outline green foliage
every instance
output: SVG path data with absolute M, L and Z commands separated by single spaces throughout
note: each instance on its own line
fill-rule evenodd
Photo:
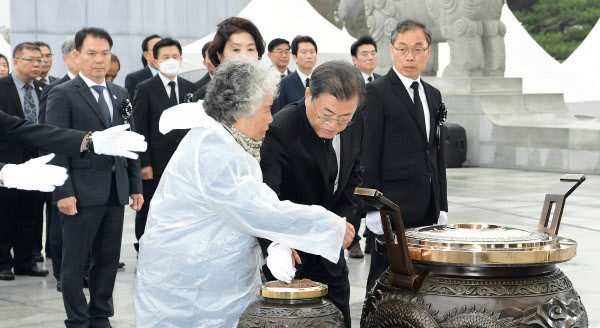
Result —
M 537 0 L 533 1 L 529 0 L 508 0 L 508 4 L 517 18 L 536 41 L 552 56 L 557 60 L 561 62 L 565 60 L 580 44 L 598 21 L 600 14 L 600 0 Z

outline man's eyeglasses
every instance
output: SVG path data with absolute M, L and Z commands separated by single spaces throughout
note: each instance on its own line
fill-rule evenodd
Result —
M 318 119 L 321 123 L 326 124 L 330 124 L 328 123 L 334 122 L 338 125 L 343 126 L 349 126 L 353 124 L 354 122 L 354 117 L 350 118 L 351 119 L 345 118 L 338 118 L 337 119 L 335 115 L 332 115 L 320 114 L 316 107 L 316 104 L 313 103 L 314 108 Z
M 414 57 L 418 57 L 422 56 L 426 54 L 429 48 L 430 47 L 420 48 L 415 48 L 411 49 L 400 47 L 402 48 L 396 48 L 394 45 L 393 48 L 397 51 L 398 51 L 401 56 L 405 56 L 408 55 L 409 52 L 413 52 L 412 53 Z
M 39 59 L 29 58 L 15 57 L 15 59 L 18 59 L 26 61 L 30 63 L 32 63 L 36 62 L 38 64 L 43 65 L 45 62 L 45 60 L 40 58 Z

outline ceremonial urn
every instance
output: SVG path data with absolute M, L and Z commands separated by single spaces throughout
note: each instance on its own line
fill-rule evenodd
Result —
M 467 223 L 429 226 L 404 230 L 399 208 L 376 190 L 357 188 L 355 193 L 380 210 L 384 231 L 384 240 L 377 240 L 377 251 L 389 258 L 390 266 L 378 280 L 366 298 L 361 319 L 361 327 L 478 327 L 482 328 L 495 327 L 588 327 L 587 313 L 570 281 L 555 264 L 572 259 L 576 254 L 577 243 L 573 240 L 557 236 L 565 200 L 586 178 L 581 175 L 564 175 L 559 183 L 546 197 L 537 231 L 496 225 Z
M 327 293 L 327 286 L 320 283 L 309 281 L 310 287 L 292 287 L 296 284 L 292 282 L 291 287 L 286 287 L 283 282 L 273 281 L 258 286 L 259 299 L 248 306 L 240 318 L 237 328 L 318 328 L 344 328 L 344 319 L 339 309 L 328 300 L 323 298 Z M 305 279 L 299 282 L 306 282 Z

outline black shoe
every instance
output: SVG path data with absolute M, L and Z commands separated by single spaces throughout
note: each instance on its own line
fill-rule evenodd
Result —
M 47 270 L 38 268 L 37 265 L 34 264 L 32 267 L 24 269 L 18 269 L 16 268 L 14 269 L 15 275 L 21 275 L 30 276 L 43 277 L 48 275 L 49 271 Z
M 358 242 L 356 243 L 348 249 L 348 256 L 351 258 L 363 258 L 364 256 L 364 255 L 360 247 L 360 245 Z
M 35 261 L 38 262 L 44 262 L 44 258 L 41 253 L 42 252 L 36 251 L 35 251 L 33 255 Z
M 62 292 L 62 288 L 61 283 L 60 281 L 57 281 L 56 289 L 58 292 Z
M 89 288 L 88 276 L 83 276 L 83 288 Z
M 0 280 L 14 280 L 15 278 L 14 274 L 13 273 L 11 270 L 4 270 L 0 271 Z
M 124 267 L 125 265 L 125 263 L 123 262 L 119 262 L 118 269 L 119 267 L 119 269 Z

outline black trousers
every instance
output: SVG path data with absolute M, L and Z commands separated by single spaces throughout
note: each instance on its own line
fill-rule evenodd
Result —
M 33 249 L 35 253 L 40 252 L 43 248 L 45 251 L 46 257 L 52 257 L 49 240 L 50 238 L 50 229 L 52 217 L 52 192 L 47 193 L 43 193 L 43 207 L 45 204 L 45 210 L 42 212 L 45 213 L 46 225 L 46 240 L 45 245 L 42 245 L 42 241 L 44 232 L 43 225 L 44 219 L 44 215 L 36 216 L 34 220 L 34 226 Z
M 61 214 L 63 243 L 61 277 L 63 300 L 67 316 L 65 323 L 66 327 L 105 327 L 110 325 L 108 318 L 114 314 L 112 295 L 117 271 L 121 245 L 124 214 L 124 207 L 118 202 L 113 175 L 111 191 L 108 203 L 102 206 L 79 207 L 77 215 L 71 216 Z M 88 257 L 91 253 L 91 264 L 89 272 L 89 284 L 90 300 L 88 305 L 83 291 L 82 278 Z
M 373 237 L 369 239 L 369 244 L 371 248 L 371 259 L 369 273 L 367 281 L 366 293 L 368 294 L 371 290 L 375 284 L 377 280 L 385 271 L 389 266 L 389 261 L 387 257 L 377 252 L 376 246 L 376 240 L 377 234 L 371 233 Z M 435 210 L 435 199 L 433 195 L 433 190 L 430 193 L 429 205 L 425 215 L 419 222 L 423 222 L 423 225 L 430 225 L 437 221 Z M 380 235 L 381 239 L 384 236 Z M 410 228 L 409 226 L 404 228 Z
M 53 270 L 53 274 L 57 281 L 60 281 L 60 271 L 62 263 L 62 246 L 63 242 L 62 235 L 62 225 L 61 214 L 55 204 L 50 205 L 50 220 L 46 220 L 50 222 L 50 230 L 48 239 L 50 252 L 52 260 Z
M 142 180 L 144 202 L 142 206 L 141 210 L 136 213 L 135 222 L 135 231 L 136 239 L 139 241 L 143 234 L 145 230 L 150 203 L 153 196 L 160 180 L 160 176 L 156 175 L 153 180 Z M 139 250 L 139 245 L 137 242 L 135 245 L 136 251 Z
M 359 232 L 362 216 L 363 209 L 361 200 L 358 200 L 357 209 L 355 214 L 354 217 L 349 220 L 349 221 L 353 226 L 355 231 L 355 235 L 353 240 L 349 248 L 353 246 L 360 241 L 361 238 Z
M 330 300 L 342 313 L 346 327 L 350 328 L 351 326 L 350 308 L 349 303 L 350 296 L 349 273 L 348 267 L 346 265 L 340 277 L 336 277 L 330 274 L 325 267 L 320 256 L 309 256 L 302 259 L 302 268 L 293 279 L 308 279 L 328 285 L 328 295 L 324 297 Z M 272 275 L 266 264 L 263 267 L 263 273 L 268 281 L 277 280 Z
M 43 197 L 41 192 L 33 191 L 25 191 L 13 189 L 0 188 L 0 270 L 9 270 L 13 268 L 20 270 L 29 270 L 35 263 L 33 256 L 33 251 L 34 221 L 37 215 L 41 215 L 43 210 Z M 13 250 L 14 259 L 11 254 L 11 249 Z

